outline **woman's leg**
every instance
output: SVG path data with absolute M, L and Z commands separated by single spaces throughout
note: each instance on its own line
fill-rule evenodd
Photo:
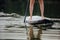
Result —
M 44 4 L 43 0 L 39 0 L 40 9 L 41 13 L 41 17 L 44 18 Z
M 30 0 L 30 4 L 29 8 L 30 14 L 30 20 L 32 20 L 32 15 L 34 6 L 35 0 Z
M 32 15 L 34 6 L 35 0 L 30 0 L 29 12 L 30 12 L 30 22 L 32 19 Z M 34 27 L 30 26 L 28 36 L 29 34 L 29 40 L 34 40 L 32 38 L 34 37 L 33 32 L 33 28 Z

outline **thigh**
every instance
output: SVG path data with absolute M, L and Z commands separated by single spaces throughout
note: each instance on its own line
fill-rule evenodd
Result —
M 36 1 L 34 0 L 30 0 L 30 3 L 34 3 Z
M 41 3 L 45 0 L 37 0 Z

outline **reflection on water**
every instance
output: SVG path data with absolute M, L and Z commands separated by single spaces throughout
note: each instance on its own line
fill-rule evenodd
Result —
M 0 40 L 23 40 L 23 39 L 0 39 Z M 24 39 L 25 40 L 25 39 Z
M 15 39 L 0 39 L 1 40 L 17 40 Z
M 24 20 L 20 21 L 22 19 L 16 18 L 9 18 L 8 19 L 1 20 L 0 21 L 0 40 L 26 40 L 27 36 L 26 33 L 26 29 L 25 28 L 21 28 L 22 26 L 21 25 L 23 25 L 24 26 L 22 22 Z M 45 30 L 42 30 L 42 33 L 40 38 L 42 39 L 40 40 L 60 40 L 60 29 L 49 29 Z M 52 26 L 55 28 L 59 28 L 60 27 L 60 23 L 56 23 Z M 39 29 L 33 28 L 35 36 L 37 34 L 38 30 Z M 41 32 L 40 30 L 39 34 Z M 10 19 L 11 20 L 7 20 L 9 19 Z M 22 24 L 20 24 L 20 23 L 21 23 Z M 9 27 L 6 27 L 7 26 Z M 39 35 L 38 34 L 38 36 L 39 36 Z

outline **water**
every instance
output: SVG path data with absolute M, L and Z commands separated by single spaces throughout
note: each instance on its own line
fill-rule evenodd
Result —
M 23 22 L 24 17 L 23 19 L 23 17 L 21 18 L 8 17 L 0 17 L 0 40 L 27 40 L 26 28 L 21 28 L 25 26 L 25 24 Z M 41 35 L 41 40 L 60 40 L 60 29 L 48 29 L 46 30 L 42 30 L 43 33 L 41 34 L 42 36 Z M 60 25 L 60 23 L 56 22 L 58 23 L 56 23 L 51 27 L 59 28 L 60 27 L 59 23 Z M 34 28 L 34 33 L 36 34 L 38 29 L 36 28 Z

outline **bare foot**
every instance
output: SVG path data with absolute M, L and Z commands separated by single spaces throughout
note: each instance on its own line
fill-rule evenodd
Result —
M 32 19 L 31 16 L 29 19 L 29 20 L 31 24 Z
M 41 16 L 43 21 L 44 18 L 45 20 L 45 17 L 43 16 Z

